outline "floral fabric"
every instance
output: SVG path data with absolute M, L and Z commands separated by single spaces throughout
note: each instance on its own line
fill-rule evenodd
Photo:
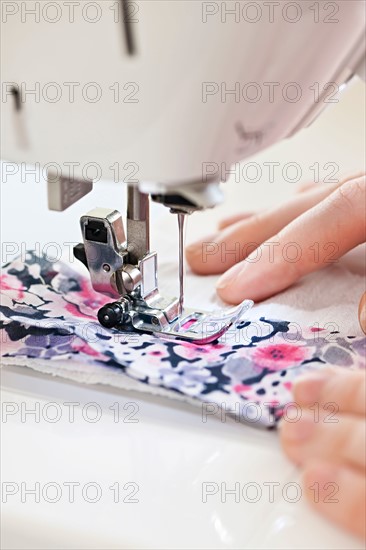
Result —
M 23 357 L 27 365 L 32 366 L 32 360 L 40 359 L 50 361 L 76 361 L 86 364 L 114 367 L 127 375 L 144 383 L 169 389 L 208 404 L 214 409 L 223 409 L 237 419 L 250 421 L 267 426 L 273 426 L 281 416 L 287 404 L 291 403 L 291 389 L 294 379 L 300 374 L 310 369 L 318 369 L 330 365 L 358 368 L 365 366 L 366 339 L 333 331 L 320 327 L 299 327 L 286 320 L 266 318 L 254 319 L 251 311 L 251 320 L 243 319 L 216 343 L 202 346 L 178 341 L 165 341 L 148 334 L 104 329 L 98 322 L 96 316 L 98 309 L 111 300 L 92 290 L 89 280 L 62 262 L 53 263 L 30 252 L 25 261 L 17 260 L 3 267 L 0 283 L 1 297 L 0 315 L 1 355 L 5 364 L 6 358 Z

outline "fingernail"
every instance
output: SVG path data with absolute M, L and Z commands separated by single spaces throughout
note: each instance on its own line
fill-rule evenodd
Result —
M 199 242 L 193 243 L 187 246 L 186 247 L 185 249 L 186 253 L 192 254 L 196 254 L 198 252 L 202 253 L 202 243 L 201 241 Z
M 315 427 L 314 419 L 312 415 L 303 411 L 299 421 L 293 422 L 289 421 L 284 418 L 282 424 L 281 431 L 285 439 L 295 442 L 300 443 L 305 441 L 311 437 L 314 431 Z
M 216 284 L 216 289 L 218 290 L 222 290 L 233 284 L 235 284 L 235 282 L 240 276 L 241 278 L 242 273 L 245 268 L 246 267 L 238 264 L 236 265 L 235 265 L 223 274 L 219 279 Z
M 210 235 L 196 242 L 192 243 L 185 248 L 186 253 L 190 255 L 195 255 L 199 254 L 202 255 L 206 248 L 210 245 L 217 247 L 217 243 L 216 243 L 218 236 L 217 232 L 214 234 Z M 208 251 L 212 254 L 213 251 Z
M 344 469 L 333 463 L 329 462 L 323 463 L 314 463 L 309 465 L 305 470 L 303 476 L 303 485 L 309 499 L 316 503 L 320 503 L 338 502 L 338 500 L 329 501 L 329 484 L 331 483 L 337 486 L 339 481 L 344 473 Z M 314 484 L 316 483 L 319 490 L 314 491 Z
M 296 402 L 298 402 L 303 405 L 307 405 L 314 404 L 319 398 L 322 392 L 324 386 L 329 377 L 325 373 L 319 372 L 316 372 L 304 375 L 295 380 L 293 390 L 295 397 Z

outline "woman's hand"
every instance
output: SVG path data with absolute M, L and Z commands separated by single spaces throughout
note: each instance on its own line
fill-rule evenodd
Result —
M 364 174 L 347 179 L 341 183 L 324 186 L 309 186 L 287 203 L 273 210 L 256 214 L 248 214 L 238 215 L 221 223 L 217 234 L 190 246 L 186 249 L 187 261 L 194 272 L 200 274 L 223 274 L 217 284 L 217 292 L 224 301 L 234 304 L 240 303 L 245 297 L 258 301 L 266 298 L 287 288 L 304 275 L 333 263 L 347 252 L 366 240 L 366 176 Z M 360 302 L 359 318 L 362 328 L 366 333 L 366 295 Z
M 366 537 L 366 371 L 351 371 L 344 369 L 326 369 L 315 374 L 307 375 L 299 379 L 294 386 L 294 402 L 303 409 L 299 422 L 290 422 L 283 419 L 280 431 L 281 442 L 288 457 L 303 469 L 303 488 L 306 496 L 310 502 L 321 514 L 357 535 L 362 537 Z M 335 407 L 338 412 L 334 415 L 330 414 Z M 319 410 L 319 419 L 315 412 Z M 330 403 L 334 405 L 327 410 Z

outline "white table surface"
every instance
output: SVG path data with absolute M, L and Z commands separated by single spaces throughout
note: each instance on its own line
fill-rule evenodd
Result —
M 2 504 L 2 549 L 178 548 L 305 549 L 358 549 L 363 547 L 360 542 L 314 514 L 301 496 L 297 503 L 287 483 L 300 484 L 300 474 L 282 454 L 276 434 L 216 418 L 203 422 L 200 409 L 162 398 L 96 386 L 90 387 L 39 374 L 26 368 L 5 368 L 1 371 L 2 403 L 13 403 L 20 411 L 38 407 L 41 413 L 39 423 L 29 416 L 22 420 L 20 412 L 1 420 L 2 482 L 12 482 L 20 491 Z M 46 208 L 45 182 L 22 182 L 16 176 L 1 187 L 2 209 L 2 241 L 24 248 L 34 248 L 36 244 L 76 242 L 79 238 L 78 218 L 94 205 L 124 208 L 122 187 L 103 182 L 96 185 L 95 191 L 63 214 L 48 212 Z M 337 162 L 340 175 L 363 169 L 365 144 L 364 125 L 363 84 L 359 83 L 346 90 L 342 103 L 332 107 L 310 128 L 286 143 L 279 144 L 251 160 L 258 162 L 298 162 L 303 170 L 302 182 L 311 179 L 311 166 L 315 163 Z M 227 202 L 215 211 L 193 216 L 189 223 L 188 240 L 211 231 L 217 218 L 229 212 L 267 207 L 285 199 L 294 189 L 294 184 L 280 180 L 268 185 L 265 174 L 256 185 L 230 183 L 226 185 Z M 163 284 L 174 288 L 175 281 L 164 279 L 177 252 L 165 236 L 174 232 L 176 222 L 158 206 L 154 206 L 152 238 L 160 257 Z M 222 492 L 207 497 L 207 502 L 201 501 L 204 483 L 225 484 L 228 489 L 238 483 L 241 490 L 248 482 L 260 487 L 261 495 L 256 503 L 251 492 L 237 501 L 228 493 L 226 502 L 222 502 Z M 111 486 L 119 483 L 122 502 L 134 486 L 125 487 L 126 483 L 138 484 L 137 503 L 114 502 Z M 87 422 L 82 413 L 85 404 L 94 402 L 100 406 L 101 418 L 97 423 Z M 61 487 L 61 497 L 57 503 L 50 503 L 41 496 L 47 482 Z M 88 503 L 81 493 L 87 483 L 97 484 L 101 492 L 100 501 Z M 62 413 L 60 421 L 53 423 L 47 419 L 47 403 L 57 402 Z M 200 300 L 208 302 L 213 293 L 212 279 L 202 280 Z M 37 482 L 41 485 L 40 503 L 24 493 L 24 488 L 31 488 Z M 188 291 L 197 285 L 196 279 L 188 275 L 187 303 L 198 299 Z M 70 502 L 66 482 L 76 482 L 74 503 Z M 131 408 L 135 407 L 137 423 L 122 422 Z M 77 402 L 74 422 L 69 421 L 68 402 Z M 119 403 L 121 420 L 114 423 L 113 403 Z M 268 483 L 278 483 L 274 501 L 270 497 Z M 45 498 L 54 496 L 51 486 Z M 93 498 L 92 487 L 86 497 Z

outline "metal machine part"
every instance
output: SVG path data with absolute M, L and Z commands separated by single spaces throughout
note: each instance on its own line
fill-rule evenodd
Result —
M 60 212 L 65 210 L 87 194 L 93 190 L 93 183 L 91 180 L 71 178 L 48 170 L 47 175 L 48 208 L 51 210 Z
M 185 309 L 180 316 L 177 316 L 175 320 L 161 324 L 159 319 L 155 317 L 148 319 L 140 312 L 132 312 L 129 308 L 131 306 L 129 301 L 124 299 L 107 305 L 101 308 L 98 313 L 99 322 L 104 326 L 108 328 L 116 327 L 122 329 L 127 326 L 130 319 L 134 329 L 152 333 L 157 336 L 167 339 L 174 339 L 192 342 L 200 345 L 214 342 L 219 338 L 241 319 L 245 312 L 249 310 L 254 303 L 250 300 L 246 300 L 237 306 L 220 311 L 214 312 L 206 312 L 189 309 Z
M 127 239 L 125 233 L 121 215 L 118 211 L 100 208 L 96 208 L 81 218 L 80 222 L 84 242 L 74 247 L 74 254 L 89 270 L 92 286 L 96 291 L 111 297 L 114 301 L 101 308 L 98 313 L 98 320 L 104 327 L 122 329 L 132 328 L 139 331 L 152 333 L 161 337 L 185 340 L 202 344 L 211 342 L 216 340 L 229 329 L 252 304 L 249 300 L 234 308 L 214 313 L 183 308 L 182 255 L 181 249 L 181 299 L 162 297 L 158 288 L 157 265 L 157 254 L 150 251 L 149 218 L 149 196 L 140 192 L 137 187 L 129 186 L 128 191 L 127 224 Z
M 148 182 L 141 182 L 139 186 L 140 190 L 151 195 L 152 199 L 156 202 L 163 204 L 171 209 L 172 212 L 179 213 L 190 214 L 197 211 L 215 207 L 223 201 L 223 194 L 220 185 L 220 181 L 216 177 L 212 178 L 202 178 L 202 181 L 182 182 L 182 184 L 176 187 L 166 186 L 163 184 L 159 184 Z

